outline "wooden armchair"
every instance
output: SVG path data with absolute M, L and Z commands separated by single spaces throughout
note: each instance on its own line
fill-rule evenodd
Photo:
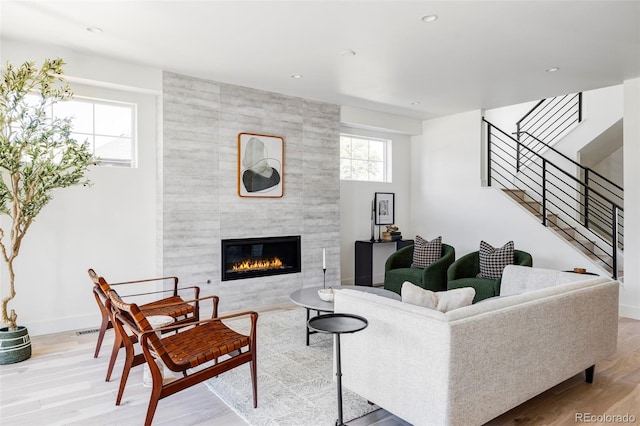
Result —
M 171 325 L 155 329 L 151 327 L 143 310 L 135 304 L 124 302 L 113 289 L 109 293 L 112 305 L 115 309 L 114 326 L 122 334 L 126 334 L 125 327 L 130 328 L 132 333 L 138 333 L 144 357 L 150 369 L 152 378 L 152 389 L 144 426 L 151 425 L 159 400 L 245 363 L 250 363 L 254 408 L 257 407 L 256 329 L 258 316 L 257 312 L 249 311 L 198 321 L 190 326 L 178 325 Z M 223 323 L 223 320 L 245 316 L 251 320 L 251 327 L 248 335 L 238 333 Z M 169 370 L 182 373 L 182 377 L 163 384 L 162 375 L 155 361 L 156 357 L 160 359 Z M 120 405 L 126 379 L 121 382 L 115 405 Z M 124 342 L 128 352 L 133 350 L 131 339 Z M 177 332 L 160 338 L 163 332 Z M 224 360 L 218 360 L 224 356 Z
M 106 330 L 113 328 L 113 315 L 110 298 L 108 296 L 111 286 L 146 283 L 160 281 L 173 281 L 172 295 L 146 304 L 140 305 L 140 309 L 144 311 L 146 315 L 166 315 L 175 319 L 174 325 L 183 325 L 199 320 L 199 287 L 193 286 L 178 289 L 178 277 L 164 277 L 113 283 L 108 283 L 98 275 L 93 269 L 89 269 L 88 274 L 94 284 L 93 292 L 102 316 L 102 320 L 95 351 L 94 358 L 98 356 Z M 112 352 L 105 380 L 110 381 L 111 376 L 119 350 L 123 345 L 123 338 L 116 330 Z M 188 290 L 193 292 L 192 303 L 185 302 L 178 293 L 180 291 Z M 129 296 L 166 295 L 167 291 L 152 292 L 132 294 Z M 214 304 L 214 316 L 217 315 L 217 304 Z M 133 335 L 128 338 L 136 340 L 137 336 Z

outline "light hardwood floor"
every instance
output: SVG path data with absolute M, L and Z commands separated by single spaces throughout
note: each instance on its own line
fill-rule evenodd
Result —
M 99 358 L 94 359 L 93 354 L 97 333 L 79 334 L 72 332 L 33 337 L 33 358 L 19 364 L 0 366 L 0 422 L 3 426 L 24 425 L 142 425 L 148 402 L 149 389 L 143 387 L 141 367 L 135 368 L 130 376 L 121 406 L 114 405 L 122 363 L 118 360 L 112 381 L 108 383 L 104 381 L 113 332 L 109 330 Z M 590 385 L 585 383 L 581 374 L 572 378 L 491 421 L 487 425 L 576 425 L 576 413 L 634 415 L 636 424 L 640 424 L 640 321 L 621 318 L 619 322 L 618 350 L 615 355 L 597 364 L 594 383 Z M 160 401 L 154 420 L 154 425 L 206 425 L 237 426 L 246 424 L 241 419 L 202 384 L 200 384 Z M 381 409 L 362 418 L 348 422 L 353 426 L 408 426 L 409 424 Z M 292 308 L 285 305 L 277 309 Z

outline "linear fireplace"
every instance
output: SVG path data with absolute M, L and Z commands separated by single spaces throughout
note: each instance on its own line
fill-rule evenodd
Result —
M 250 238 L 222 240 L 222 263 L 221 268 L 223 281 L 301 272 L 301 263 L 300 236 L 286 236 L 284 237 Z

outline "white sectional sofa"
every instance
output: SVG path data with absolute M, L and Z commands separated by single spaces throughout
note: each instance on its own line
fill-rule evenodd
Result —
M 369 322 L 368 327 L 360 332 L 343 335 L 341 341 L 343 386 L 414 425 L 462 426 L 481 425 L 561 382 L 590 368 L 616 351 L 618 324 L 618 282 L 605 277 L 599 277 L 509 265 L 502 276 L 501 296 L 445 313 L 355 290 L 342 290 L 335 295 L 335 312 L 345 312 L 364 316 Z

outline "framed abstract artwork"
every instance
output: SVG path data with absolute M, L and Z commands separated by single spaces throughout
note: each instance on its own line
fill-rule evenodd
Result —
M 284 137 L 249 133 L 238 133 L 238 196 L 245 197 L 279 198 L 284 196 Z
M 394 193 L 388 193 L 376 192 L 374 201 L 375 211 L 375 225 L 390 225 L 394 224 L 395 220 L 395 212 Z

